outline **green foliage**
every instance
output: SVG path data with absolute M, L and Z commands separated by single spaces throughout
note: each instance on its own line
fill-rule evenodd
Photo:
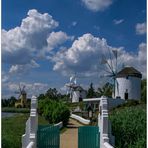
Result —
M 127 100 L 127 102 L 119 105 L 116 107 L 110 110 L 115 110 L 121 108 L 121 109 L 125 107 L 127 107 L 136 106 L 140 104 L 139 101 L 135 100 Z
M 147 83 L 146 79 L 143 79 L 141 83 L 141 100 L 144 104 L 145 103 L 147 102 L 146 98 L 147 100 Z
M 45 99 L 45 95 L 44 94 L 40 94 L 38 97 L 38 100 L 44 100 Z
M 49 88 L 46 93 L 45 96 L 46 99 L 57 100 L 60 98 L 60 95 L 56 89 L 57 88 Z
M 14 96 L 12 96 L 8 99 L 2 99 L 2 107 L 14 107 L 15 103 L 17 100 Z
M 38 104 L 38 110 L 39 114 L 40 114 L 46 118 L 46 120 L 48 120 L 50 124 L 53 124 L 63 121 L 63 124 L 64 126 L 67 125 L 70 115 L 70 111 L 68 107 L 63 103 L 59 101 L 58 102 L 53 100 L 46 99 L 44 100 L 40 100 Z
M 108 83 L 106 83 L 102 88 L 98 88 L 97 95 L 99 97 L 103 96 L 104 95 L 105 96 L 112 97 L 112 92 L 113 88 L 112 84 Z
M 110 117 L 110 119 L 112 123 L 112 132 L 115 137 L 115 146 L 118 148 L 146 148 L 146 107 L 143 105 L 140 106 L 126 107 L 123 109 L 117 109 L 111 112 Z
M 96 93 L 94 88 L 93 87 L 93 82 L 92 84 L 91 82 L 90 87 L 88 90 L 87 94 L 87 98 L 91 98 L 96 97 Z

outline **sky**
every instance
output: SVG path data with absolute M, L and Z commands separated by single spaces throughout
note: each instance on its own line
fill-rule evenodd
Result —
M 121 70 L 125 66 L 132 66 L 142 73 L 144 79 L 146 76 L 146 14 L 146 0 L 75 0 L 37 0 L 39 1 L 31 0 L 12 0 L 2 0 L 2 39 L 1 43 L 2 53 L 2 98 L 7 98 L 11 96 L 17 96 L 14 92 L 18 90 L 19 84 L 25 85 L 28 96 L 35 95 L 46 92 L 48 88 L 56 88 L 62 93 L 66 92 L 65 83 L 69 82 L 69 76 L 76 74 L 77 78 L 77 83 L 86 89 L 92 81 L 95 88 L 99 87 L 106 82 L 111 80 L 101 76 L 107 74 L 105 70 L 109 71 L 106 64 L 101 64 L 102 56 L 115 68 L 115 57 L 112 51 L 117 51 L 118 58 L 117 59 L 118 66 L 117 71 Z

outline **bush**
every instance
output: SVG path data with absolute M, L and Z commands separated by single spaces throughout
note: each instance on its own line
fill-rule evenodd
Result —
M 70 111 L 68 107 L 63 103 L 58 101 L 59 102 L 52 100 L 46 99 L 44 100 L 40 100 L 39 102 L 38 109 L 38 113 L 45 117 L 45 119 L 49 121 L 50 124 L 54 124 L 62 121 L 64 126 L 66 126 L 68 122 L 70 115 Z
M 112 130 L 113 134 L 115 137 L 115 146 L 118 148 L 145 148 L 146 146 L 146 110 L 145 106 L 136 106 L 132 107 L 126 107 L 123 109 L 117 110 L 117 109 L 112 112 L 111 111 L 110 119 L 112 123 Z
M 121 108 L 121 109 L 127 107 L 136 106 L 140 104 L 139 101 L 135 100 L 127 100 L 127 102 L 119 105 L 118 106 L 111 109 L 111 110 L 115 110 Z

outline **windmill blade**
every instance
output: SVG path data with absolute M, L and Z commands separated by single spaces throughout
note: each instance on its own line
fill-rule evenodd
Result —
M 116 50 L 112 50 L 112 51 L 114 55 L 116 60 L 115 63 L 116 63 L 115 66 L 115 71 L 117 74 L 117 61 L 118 51 Z
M 21 86 L 19 82 L 19 87 L 20 93 L 22 91 L 21 88 Z
M 112 51 L 114 55 L 116 59 L 117 57 L 117 50 L 112 50 Z
M 21 95 L 21 93 L 18 97 L 19 100 Z
M 113 77 L 114 75 L 113 74 L 109 75 L 110 74 L 103 74 L 105 75 L 101 75 L 100 78 L 107 77 Z
M 76 77 L 75 76 L 74 83 L 76 86 L 77 82 Z
M 115 82 L 116 80 L 117 90 L 117 96 L 119 96 L 119 84 L 116 78 Z
M 22 89 L 24 92 L 24 90 L 26 86 L 24 85 Z
M 101 62 L 101 64 L 106 64 L 107 62 L 106 58 L 104 57 L 102 57 Z
M 74 77 L 72 75 L 70 78 L 70 81 L 71 83 Z

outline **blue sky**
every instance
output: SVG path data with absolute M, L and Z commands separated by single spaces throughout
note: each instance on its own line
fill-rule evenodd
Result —
M 92 81 L 97 88 L 101 83 L 99 77 L 103 72 L 101 69 L 97 69 L 102 54 L 108 50 L 113 50 L 115 49 L 119 51 L 119 63 L 128 66 L 133 66 L 142 72 L 143 76 L 146 76 L 146 0 L 86 0 L 65 0 L 61 1 L 57 0 L 27 0 L 29 1 L 23 0 L 20 1 L 16 0 L 11 1 L 9 0 L 3 0 L 2 3 L 2 95 L 6 97 L 9 96 L 14 95 L 14 91 L 18 88 L 18 83 L 25 84 L 29 95 L 43 92 L 50 87 L 55 87 L 62 91 L 64 90 L 63 86 L 69 80 L 69 76 L 75 72 L 79 75 L 84 76 L 91 76 L 86 79 L 79 79 L 77 82 L 86 88 Z

